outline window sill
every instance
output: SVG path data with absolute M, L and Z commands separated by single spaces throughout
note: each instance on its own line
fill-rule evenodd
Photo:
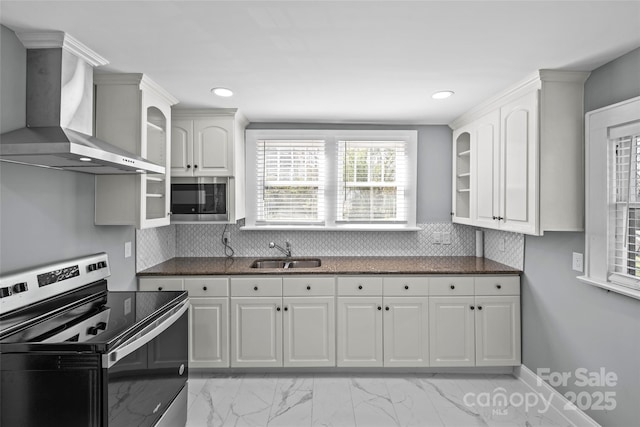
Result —
M 603 282 L 596 280 L 590 278 L 586 276 L 580 276 L 576 278 L 583 282 L 606 290 L 615 292 L 625 296 L 640 300 L 640 290 L 637 290 L 627 287 L 611 283 L 612 282 Z
M 406 231 L 411 232 L 420 231 L 422 228 L 415 226 L 395 226 L 391 225 L 379 226 L 370 226 L 359 224 L 357 225 L 325 226 L 321 226 L 303 225 L 299 226 L 289 225 L 265 225 L 259 226 L 251 225 L 247 225 L 240 227 L 240 230 L 247 231 L 276 231 L 280 230 L 295 231 L 364 231 L 383 232 L 387 231 L 404 232 Z

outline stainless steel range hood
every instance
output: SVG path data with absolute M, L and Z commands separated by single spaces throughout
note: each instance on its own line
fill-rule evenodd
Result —
M 63 32 L 31 32 L 16 34 L 27 49 L 27 73 L 26 118 L 27 127 L 4 133 L 0 137 L 0 161 L 16 163 L 95 174 L 116 174 L 165 173 L 165 168 L 92 136 L 93 130 L 93 67 L 108 64 L 106 60 Z

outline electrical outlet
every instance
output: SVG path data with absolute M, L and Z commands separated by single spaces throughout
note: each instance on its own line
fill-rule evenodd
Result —
M 225 231 L 223 234 L 223 242 L 227 243 L 225 244 L 230 244 L 231 242 L 230 237 L 230 233 L 229 231 Z
M 443 232 L 442 235 L 442 244 L 446 245 L 450 245 L 451 243 L 451 234 L 448 232 Z
M 498 250 L 502 252 L 506 251 L 505 250 L 505 239 L 503 238 L 499 238 L 498 243 Z
M 125 242 L 124 249 L 124 257 L 127 258 L 131 257 L 132 255 L 132 242 Z
M 442 233 L 440 232 L 434 232 L 433 235 L 433 243 L 436 244 L 441 244 L 442 242 Z
M 584 254 L 580 253 L 573 252 L 572 261 L 572 269 L 579 272 L 583 272 L 584 265 L 583 264 L 583 255 Z

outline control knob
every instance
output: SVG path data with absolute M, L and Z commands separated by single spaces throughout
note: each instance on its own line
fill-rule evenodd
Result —
M 6 287 L 4 288 L 0 288 L 0 298 L 4 298 L 9 296 L 12 295 L 11 289 L 10 287 Z
M 23 282 L 13 285 L 12 291 L 13 289 L 13 293 L 19 293 L 24 292 L 28 289 L 27 284 L 26 282 Z

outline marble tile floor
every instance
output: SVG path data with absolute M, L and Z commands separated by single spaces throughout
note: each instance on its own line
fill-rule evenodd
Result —
M 413 426 L 463 427 L 472 426 L 508 427 L 567 426 L 573 425 L 548 403 L 551 397 L 535 393 L 526 385 L 510 375 L 438 374 L 364 375 L 347 376 L 326 374 L 308 375 L 253 374 L 223 375 L 195 373 L 189 377 L 189 390 L 188 427 L 236 426 L 281 427 L 326 426 L 336 427 Z

